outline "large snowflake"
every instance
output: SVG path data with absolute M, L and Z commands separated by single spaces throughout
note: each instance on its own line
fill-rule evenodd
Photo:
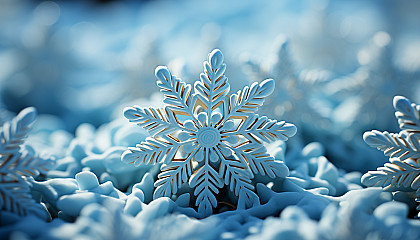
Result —
M 200 76 L 200 81 L 195 82 L 194 88 L 172 75 L 166 67 L 157 67 L 155 74 L 158 80 L 157 84 L 164 95 L 165 108 L 141 108 L 137 106 L 124 109 L 124 116 L 149 131 L 151 136 L 137 146 L 126 151 L 122 157 L 122 161 L 137 165 L 162 163 L 161 171 L 155 184 L 154 198 L 176 194 L 178 188 L 184 183 L 188 183 L 194 190 L 199 213 L 208 216 L 217 205 L 217 200 L 215 196 L 225 184 L 230 186 L 230 190 L 239 197 L 238 207 L 242 208 L 249 207 L 258 202 L 258 197 L 254 192 L 251 180 L 256 172 L 273 178 L 287 176 L 288 170 L 284 163 L 275 159 L 268 154 L 262 142 L 269 142 L 279 139 L 285 141 L 296 133 L 296 127 L 292 124 L 283 121 L 279 122 L 256 114 L 257 109 L 263 104 L 264 98 L 274 91 L 274 82 L 271 78 L 259 83 L 253 83 L 250 87 L 246 86 L 243 90 L 229 96 L 230 87 L 227 79 L 224 74 L 226 66 L 223 62 L 223 56 L 220 50 L 216 49 L 209 54 L 209 60 L 204 62 L 204 72 Z

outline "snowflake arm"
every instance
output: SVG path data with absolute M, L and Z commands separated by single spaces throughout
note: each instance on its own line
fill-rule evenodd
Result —
M 372 147 L 376 147 L 378 150 L 383 151 L 386 156 L 394 157 L 398 157 L 402 160 L 409 158 L 420 158 L 420 147 L 419 138 L 418 134 L 412 133 L 408 133 L 404 131 L 399 134 L 395 134 L 386 132 L 386 131 L 382 133 L 376 130 L 372 130 L 374 131 L 366 132 L 363 136 L 364 140 L 368 145 Z
M 273 79 L 267 79 L 260 83 L 254 82 L 251 87 L 245 86 L 243 90 L 236 93 L 238 94 L 232 94 L 230 98 L 226 99 L 224 103 L 227 112 L 225 115 L 228 120 L 232 115 L 242 115 L 246 116 L 247 113 L 254 113 L 263 105 L 265 98 L 273 92 L 275 84 Z
M 260 117 L 256 114 L 253 114 L 245 119 L 237 130 L 233 132 L 227 132 L 222 135 L 228 136 L 233 134 L 238 135 L 238 134 L 242 135 L 251 141 L 259 139 L 259 140 L 267 142 L 271 142 L 279 139 L 285 141 L 290 137 L 296 134 L 297 128 L 292 124 L 290 124 L 283 121 L 279 122 L 269 119 L 265 116 Z
M 0 130 L 1 141 L 0 146 L 0 209 L 13 212 L 19 215 L 25 215 L 32 213 L 47 219 L 46 212 L 42 205 L 37 204 L 30 193 L 30 185 L 25 181 L 24 177 L 36 177 L 42 172 L 48 171 L 51 167 L 53 162 L 52 159 L 35 156 L 29 151 L 22 148 L 22 145 L 36 117 L 36 112 L 35 108 L 26 108 L 19 113 L 11 122 L 6 122 Z
M 2 181 L 1 183 L 0 194 L 1 192 L 0 205 L 1 209 L 7 211 L 16 213 L 21 216 L 30 214 L 31 213 L 35 214 L 39 216 L 45 215 L 45 211 L 42 205 L 36 203 L 32 197 L 30 193 L 30 188 L 27 184 L 23 184 L 15 180 L 11 180 L 7 181 Z
M 174 112 L 181 115 L 194 116 L 193 114 L 195 102 L 195 97 L 191 93 L 191 85 L 184 82 L 172 75 L 167 67 L 163 66 L 156 67 L 155 75 L 158 79 L 157 84 L 161 89 L 161 93 L 164 94 L 164 98 L 163 102 L 169 105 L 169 108 Z M 198 125 L 197 119 L 193 117 L 193 121 Z
M 364 185 L 368 186 L 389 187 L 387 186 L 404 187 L 410 187 L 413 189 L 418 189 L 420 186 L 420 167 L 416 161 L 403 161 L 397 158 L 391 158 L 390 161 L 392 163 L 385 163 L 384 167 L 380 167 L 375 171 L 369 171 L 368 173 L 364 174 L 361 180 Z
M 7 158 L 1 159 L 0 166 L 0 181 L 6 180 L 12 177 L 16 181 L 23 183 L 26 181 L 21 176 L 30 176 L 34 177 L 39 175 L 41 172 L 44 173 L 52 167 L 53 163 L 52 159 L 35 156 L 27 151 L 19 152 L 9 156 Z
M 143 108 L 136 106 L 132 107 L 124 108 L 124 116 L 131 122 L 137 123 L 140 126 L 146 129 L 152 136 L 159 135 L 170 134 L 180 129 L 184 130 L 179 124 L 173 124 L 177 122 L 175 115 L 167 108 L 163 109 L 156 109 L 151 107 L 147 108 Z
M 409 132 L 415 132 L 419 133 L 420 131 L 420 106 L 410 102 L 407 98 L 400 96 L 396 96 L 394 99 L 393 103 L 395 110 L 396 110 L 395 115 L 397 118 L 400 125 L 400 130 L 405 130 Z
M 225 185 L 230 186 L 229 190 L 239 197 L 238 204 L 238 208 L 243 209 L 251 206 L 255 203 L 255 199 L 258 199 L 258 196 L 253 192 L 254 188 L 251 182 L 251 180 L 254 176 L 247 165 L 246 161 L 242 158 L 235 159 L 234 157 L 229 158 L 225 158 L 219 149 L 216 149 L 221 161 L 219 172 L 219 177 L 224 180 Z
M 195 188 L 194 193 L 197 197 L 196 202 L 196 206 L 198 206 L 198 212 L 207 216 L 212 213 L 212 209 L 217 206 L 217 200 L 215 196 L 219 191 L 218 189 L 223 186 L 223 182 L 218 176 L 217 171 L 209 164 L 205 164 L 194 172 L 190 179 L 189 184 L 191 187 Z M 208 163 L 209 159 L 209 152 L 207 147 L 205 155 L 205 162 Z
M 164 136 L 160 139 L 148 137 L 145 142 L 143 142 L 135 147 L 132 147 L 123 153 L 122 157 L 122 161 L 128 163 L 134 163 L 135 166 L 138 166 L 143 163 L 146 164 L 153 164 L 171 161 L 174 157 L 178 149 L 181 145 L 177 140 L 173 138 L 169 136 Z
M 223 62 L 224 57 L 220 50 L 215 49 L 209 54 L 208 61 L 204 61 L 204 73 L 201 73 L 200 78 L 201 81 L 197 81 L 194 85 L 195 92 L 197 97 L 202 103 L 202 107 L 206 109 L 208 117 L 212 115 L 213 110 L 222 104 L 230 89 L 230 86 L 224 73 L 226 69 L 226 66 Z M 208 118 L 207 125 L 210 125 L 210 118 Z
M 219 171 L 219 177 L 221 178 L 225 177 L 225 185 L 229 185 L 230 180 L 237 180 L 235 179 L 231 179 L 230 175 L 231 176 L 236 177 L 233 175 L 240 175 L 250 179 L 254 177 L 254 176 L 248 165 L 247 161 L 243 158 L 241 158 L 225 157 L 220 150 L 220 149 L 216 148 L 215 150 L 221 160 L 221 163 Z M 230 187 L 233 192 L 234 185 Z M 229 146 L 223 146 L 226 148 Z
M 276 160 L 271 156 L 267 152 L 266 148 L 262 145 L 256 142 L 249 141 L 239 145 L 234 148 L 233 149 L 237 156 L 244 161 L 247 161 L 249 166 L 254 173 L 259 173 L 262 175 L 267 175 L 272 178 L 279 177 L 286 177 L 288 174 L 288 169 L 283 163 Z
M 158 176 L 158 180 L 156 181 L 154 185 L 156 189 L 153 196 L 154 199 L 164 196 L 169 197 L 173 194 L 177 194 L 177 189 L 182 185 L 180 184 L 187 182 L 189 178 L 192 174 L 192 158 L 198 150 L 197 147 L 186 159 L 182 160 L 174 160 L 166 164 L 161 167 L 161 172 Z
M 31 126 L 35 120 L 36 116 L 36 112 L 35 108 L 26 108 L 19 113 L 19 115 L 10 122 L 6 122 L 1 130 L 0 135 L 0 152 L 2 155 L 11 154 L 19 151 L 27 135 L 31 128 Z
M 26 151 L 17 153 L 9 156 L 6 160 L 1 162 L 0 171 L 0 208 L 17 214 L 23 216 L 32 213 L 41 216 L 45 216 L 45 210 L 41 205 L 36 203 L 32 197 L 29 185 L 23 177 L 32 176 L 38 176 L 40 172 L 48 171 L 52 165 L 52 159 L 45 159 L 37 157 Z

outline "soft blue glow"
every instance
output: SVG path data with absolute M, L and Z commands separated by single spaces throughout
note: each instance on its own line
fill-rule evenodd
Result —
M 58 1 L 0 0 L 0 237 L 9 239 L 420 239 L 419 203 L 420 193 L 419 131 L 420 117 L 420 5 L 416 0 L 403 1 L 273 0 L 198 1 L 194 0 L 163 1 Z M 175 175 L 177 164 L 194 152 L 193 158 L 182 174 Z M 295 124 L 277 128 L 288 136 L 268 129 L 270 124 L 281 124 L 280 119 Z M 237 109 L 241 113 L 228 120 L 224 117 Z M 143 113 L 148 114 L 146 121 L 138 120 Z M 241 109 L 234 108 L 244 102 L 248 102 Z M 221 162 L 220 156 L 230 156 Z

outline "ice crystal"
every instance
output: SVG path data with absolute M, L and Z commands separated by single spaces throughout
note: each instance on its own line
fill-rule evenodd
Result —
M 196 204 L 200 213 L 204 215 L 210 215 L 217 202 L 215 195 L 224 184 L 229 185 L 232 192 L 239 197 L 238 207 L 248 207 L 256 202 L 257 196 L 253 191 L 254 187 L 250 180 L 258 173 L 272 177 L 284 177 L 288 174 L 288 170 L 284 163 L 276 160 L 268 154 L 262 142 L 270 142 L 277 139 L 286 140 L 296 133 L 296 127 L 292 124 L 283 121 L 279 122 L 256 114 L 257 109 L 263 104 L 265 98 L 274 91 L 274 81 L 270 79 L 247 86 L 236 94 L 228 95 L 230 88 L 227 78 L 224 74 L 226 66 L 223 62 L 223 56 L 220 50 L 216 49 L 209 54 L 208 61 L 204 62 L 204 72 L 200 76 L 200 81 L 195 82 L 194 88 L 172 75 L 166 67 L 158 67 L 155 73 L 158 80 L 157 84 L 164 95 L 165 108 L 141 108 L 137 106 L 124 109 L 124 116 L 149 131 L 152 136 L 134 148 L 130 148 L 121 156 L 124 162 L 133 163 L 137 166 L 141 164 L 152 164 L 163 163 L 158 179 L 155 184 L 154 198 L 176 194 L 178 189 L 182 184 L 187 182 L 191 188 L 195 188 Z
M 46 218 L 46 214 L 42 205 L 35 203 L 30 193 L 30 185 L 25 181 L 24 177 L 36 176 L 43 172 L 47 171 L 51 165 L 50 159 L 44 159 L 23 148 L 24 141 L 36 117 L 36 112 L 35 108 L 26 108 L 19 113 L 12 121 L 4 123 L 0 131 L 0 209 L 20 215 L 25 215 L 32 213 Z
M 393 104 L 396 111 L 395 115 L 397 119 L 401 130 L 398 134 L 394 133 L 382 132 L 375 130 L 365 133 L 363 137 L 366 143 L 372 147 L 376 147 L 378 150 L 383 151 L 385 155 L 390 157 L 390 163 L 386 163 L 383 167 L 379 167 L 376 171 L 370 171 L 362 176 L 362 183 L 368 186 L 377 186 L 384 187 L 391 191 L 402 188 L 411 189 L 416 191 L 416 201 L 419 201 L 420 195 L 420 133 L 420 106 L 410 102 L 406 97 L 396 96 L 394 99 Z

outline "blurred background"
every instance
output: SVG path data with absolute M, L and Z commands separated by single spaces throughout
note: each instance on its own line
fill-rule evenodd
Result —
M 199 79 L 203 61 L 214 48 L 219 48 L 224 53 L 228 77 L 234 92 L 253 81 L 261 81 L 266 78 L 275 78 L 276 90 L 260 111 L 273 118 L 294 123 L 298 126 L 299 134 L 295 141 L 304 144 L 315 140 L 323 143 L 330 159 L 347 170 L 379 166 L 387 159 L 364 145 L 362 138 L 363 132 L 371 129 L 399 131 L 391 101 L 395 95 L 402 95 L 420 104 L 420 2 L 415 0 L 400 1 L 382 0 L 322 0 L 246 1 L 242 0 L 224 1 L 220 0 L 208 1 L 179 0 L 169 1 L 52 1 L 0 0 L 0 122 L 5 121 L 26 106 L 35 106 L 43 119 L 54 128 L 73 132 L 79 124 L 87 122 L 97 127 L 121 116 L 123 107 L 135 104 L 156 106 L 160 100 L 153 70 L 159 65 L 168 65 L 173 74 L 190 83 Z

